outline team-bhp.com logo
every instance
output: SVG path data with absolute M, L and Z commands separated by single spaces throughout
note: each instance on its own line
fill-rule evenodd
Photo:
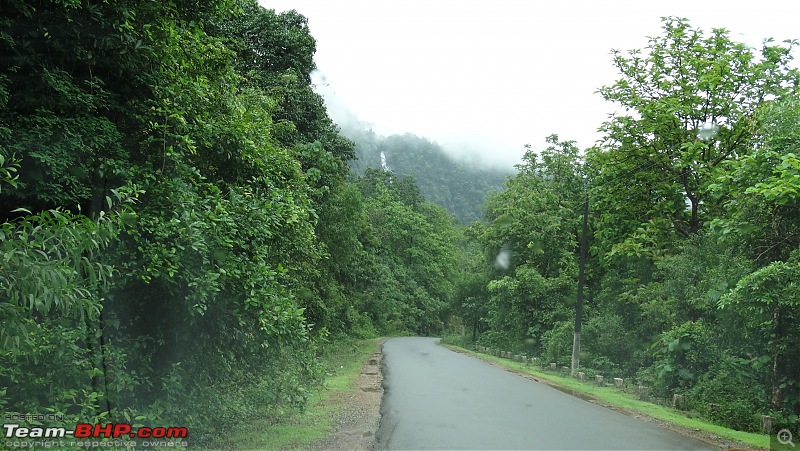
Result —
M 130 424 L 120 423 L 97 424 L 79 423 L 72 431 L 62 427 L 41 427 L 37 426 L 23 427 L 18 424 L 3 424 L 6 439 L 23 439 L 38 438 L 45 439 L 68 438 L 78 438 L 85 439 L 94 438 L 98 439 L 107 438 L 113 439 L 122 438 L 149 439 L 170 439 L 187 438 L 189 430 L 185 427 L 156 427 L 152 428 L 146 427 L 133 428 Z

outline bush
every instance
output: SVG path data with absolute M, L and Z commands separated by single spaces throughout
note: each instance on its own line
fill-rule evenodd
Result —
M 687 390 L 695 384 L 699 377 L 720 360 L 720 352 L 715 343 L 714 336 L 704 321 L 689 321 L 661 335 L 659 339 L 652 347 L 654 361 L 650 371 L 645 372 L 653 381 L 654 392 L 659 396 L 668 397 L 677 390 Z
M 354 338 L 363 339 L 370 338 L 378 336 L 377 331 L 371 320 L 367 314 L 359 311 L 348 305 L 344 312 L 344 331 L 350 331 L 350 335 Z
M 581 362 L 581 366 L 592 368 L 597 374 L 609 376 L 620 376 L 624 375 L 621 370 L 619 365 L 604 356 L 596 356 L 598 357 L 582 358 Z
M 574 326 L 572 322 L 563 321 L 556 324 L 554 328 L 542 334 L 542 346 L 544 353 L 543 357 L 549 362 L 555 362 L 560 366 L 571 364 L 572 349 L 574 334 Z
M 474 343 L 470 335 L 453 334 L 449 334 L 444 336 L 441 340 L 442 343 L 462 347 L 462 348 L 473 349 Z
M 607 314 L 589 319 L 583 327 L 581 352 L 582 350 L 582 366 L 590 367 L 609 374 L 616 373 L 632 374 L 637 362 L 634 358 L 637 342 L 633 334 L 627 330 L 621 317 L 615 314 Z
M 756 380 L 749 372 L 749 368 L 740 365 L 727 358 L 726 360 L 714 366 L 699 379 L 697 384 L 688 392 L 687 401 L 690 408 L 697 411 L 706 418 L 718 424 L 734 429 L 751 432 L 758 432 L 760 427 L 759 413 L 766 413 L 766 408 L 769 404 L 763 384 Z

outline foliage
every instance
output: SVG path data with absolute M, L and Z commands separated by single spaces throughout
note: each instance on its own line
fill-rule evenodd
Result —
M 720 300 L 720 306 L 736 308 L 746 315 L 744 335 L 762 345 L 755 356 L 772 362 L 771 388 L 773 409 L 796 414 L 798 407 L 798 385 L 796 365 L 790 355 L 797 345 L 796 333 L 798 308 L 797 301 L 797 258 L 800 241 L 797 224 L 800 212 L 797 202 L 800 185 L 799 168 L 796 151 L 800 142 L 796 125 L 799 117 L 798 101 L 796 97 L 772 102 L 764 107 L 758 114 L 764 143 L 744 158 L 728 163 L 729 172 L 719 176 L 712 188 L 714 193 L 726 199 L 725 205 L 730 213 L 711 224 L 723 243 L 737 248 L 757 265 L 757 269 L 742 277 Z
M 658 341 L 653 344 L 652 349 L 654 357 L 654 362 L 652 366 L 656 371 L 656 378 L 654 382 L 654 388 L 662 393 L 667 394 L 676 389 L 681 390 L 691 386 L 698 377 L 709 370 L 719 357 L 719 350 L 706 324 L 701 321 L 690 321 L 662 334 Z
M 699 378 L 696 385 L 689 391 L 688 397 L 694 408 L 707 418 L 718 424 L 738 430 L 752 432 L 760 432 L 760 418 L 754 413 L 754 406 L 760 412 L 768 412 L 764 407 L 768 404 L 765 392 L 761 385 L 752 383 L 754 376 L 747 364 L 728 357 L 713 366 Z
M 626 110 L 603 124 L 604 143 L 585 152 L 552 134 L 544 151 L 528 150 L 502 192 L 503 172 L 479 172 L 448 159 L 437 145 L 412 135 L 379 137 L 363 129 L 344 139 L 310 83 L 315 43 L 305 18 L 294 11 L 278 14 L 249 0 L 133 2 L 11 1 L 0 15 L 0 105 L 0 287 L 6 295 L 0 302 L 0 409 L 11 412 L 64 414 L 77 421 L 188 425 L 198 445 L 221 446 L 220 433 L 256 418 L 272 422 L 302 409 L 325 375 L 318 356 L 330 342 L 380 334 L 472 333 L 472 339 L 566 364 L 571 349 L 583 210 L 590 205 L 583 361 L 588 370 L 637 377 L 660 396 L 685 392 L 693 409 L 716 421 L 752 431 L 754 413 L 769 413 L 789 425 L 800 415 L 798 306 L 800 193 L 798 72 L 790 67 L 795 42 L 766 42 L 758 52 L 733 42 L 725 29 L 706 34 L 683 19 L 665 18 L 663 36 L 651 38 L 647 49 L 613 54 L 621 79 L 598 92 Z M 496 191 L 483 206 L 483 221 L 462 229 L 451 214 L 466 222 L 478 218 L 478 206 L 492 189 Z M 388 157 L 391 171 L 378 169 L 381 151 Z
M 781 44 L 765 43 L 759 54 L 731 39 L 727 30 L 714 28 L 709 36 L 683 19 L 665 18 L 663 22 L 664 35 L 650 38 L 647 49 L 629 51 L 627 56 L 614 50 L 614 63 L 622 75 L 617 82 L 598 90 L 604 99 L 618 103 L 625 111 L 603 124 L 601 129 L 605 134 L 604 144 L 589 155 L 597 175 L 593 196 L 599 213 L 598 243 L 603 253 L 615 251 L 626 254 L 656 256 L 661 249 L 670 249 L 675 240 L 700 231 L 704 223 L 718 214 L 717 204 L 709 201 L 708 187 L 721 164 L 747 154 L 756 139 L 755 112 L 768 96 L 785 97 L 797 91 L 800 74 L 789 67 L 795 42 Z M 714 132 L 710 137 L 704 136 L 705 128 Z
M 496 195 L 488 201 L 487 212 L 491 225 L 479 231 L 478 238 L 487 250 L 488 264 L 493 264 L 498 256 L 511 257 L 508 264 L 499 264 L 494 277 L 488 284 L 489 293 L 487 319 L 490 328 L 496 335 L 493 344 L 509 345 L 527 339 L 532 339 L 533 351 L 542 334 L 556 321 L 563 321 L 569 317 L 567 308 L 574 299 L 573 283 L 577 273 L 576 249 L 581 207 L 583 181 L 577 147 L 570 141 L 562 142 L 554 135 L 547 139 L 551 145 L 539 155 L 528 149 L 516 176 L 508 181 L 506 190 Z
M 606 374 L 616 374 L 621 371 L 630 374 L 631 370 L 635 371 L 636 365 L 641 363 L 641 359 L 637 358 L 637 349 L 641 344 L 631 329 L 626 326 L 624 318 L 617 314 L 607 313 L 602 315 L 589 318 L 582 328 L 582 343 L 581 351 L 584 355 L 581 359 L 585 366 L 596 369 Z M 569 349 L 571 354 L 571 341 Z
M 713 221 L 710 226 L 731 246 L 739 247 L 760 265 L 777 260 L 786 260 L 792 252 L 800 246 L 800 232 L 797 225 L 800 212 L 797 202 L 800 192 L 800 161 L 798 155 L 800 140 L 796 125 L 800 119 L 800 102 L 796 97 L 768 103 L 758 114 L 763 144 L 741 159 L 729 162 L 726 166 L 727 171 L 718 176 L 716 182 L 709 186 L 713 193 L 721 199 L 728 214 Z
M 797 282 L 800 275 L 800 266 L 796 257 L 788 262 L 774 262 L 742 278 L 732 290 L 720 299 L 720 306 L 737 306 L 746 316 L 746 328 L 744 334 L 747 338 L 755 340 L 762 345 L 756 361 L 762 363 L 771 362 L 771 405 L 776 410 L 785 409 L 790 412 L 795 412 L 800 402 L 800 381 L 797 377 L 798 362 L 793 358 L 794 352 L 800 345 L 800 338 L 796 334 L 799 322 L 800 304 L 798 300 L 800 289 Z
M 605 140 L 583 153 L 552 136 L 539 156 L 529 149 L 517 175 L 507 182 L 507 189 L 486 202 L 484 223 L 471 226 L 467 236 L 483 248 L 484 291 L 471 286 L 481 278 L 464 278 L 455 309 L 465 318 L 485 317 L 476 340 L 511 350 L 524 350 L 561 365 L 569 362 L 581 205 L 589 197 L 589 253 L 581 353 L 584 372 L 635 378 L 639 384 L 650 386 L 655 397 L 670 398 L 675 392 L 686 395 L 687 407 L 716 422 L 750 431 L 758 430 L 757 414 L 770 414 L 782 425 L 794 424 L 800 414 L 799 370 L 791 357 L 798 346 L 798 240 L 800 178 L 797 154 L 800 117 L 797 91 L 800 73 L 791 66 L 796 41 L 765 41 L 759 50 L 735 42 L 726 29 L 716 29 L 708 33 L 692 27 L 686 19 L 663 18 L 663 34 L 650 38 L 646 49 L 612 53 L 620 79 L 599 89 L 600 95 L 623 109 L 600 126 Z
M 13 353 L 31 349 L 30 333 L 38 327 L 37 319 L 54 316 L 77 319 L 81 322 L 97 319 L 102 309 L 102 295 L 113 274 L 113 267 L 98 260 L 98 255 L 119 232 L 124 222 L 131 218 L 130 208 L 125 208 L 110 215 L 102 214 L 97 221 L 65 211 L 49 210 L 33 215 L 27 215 L 16 221 L 0 224 L 0 286 L 6 297 L 0 305 L 1 316 L 0 341 L 3 349 Z
M 573 323 L 566 321 L 555 323 L 553 328 L 543 333 L 541 338 L 542 346 L 542 354 L 548 363 L 552 362 L 556 363 L 559 367 L 569 365 L 571 360 L 572 345 L 573 339 Z
M 488 306 L 485 301 L 489 297 L 488 290 L 488 284 L 490 280 L 490 275 L 488 269 L 484 264 L 479 247 L 473 242 L 465 242 L 462 246 L 462 259 L 468 263 L 458 271 L 458 277 L 455 282 L 451 312 L 455 317 L 461 320 L 464 326 L 464 332 L 470 331 L 472 342 L 476 341 L 479 333 L 487 331 L 487 324 Z
M 364 247 L 368 254 L 367 266 L 361 268 L 357 277 L 363 281 L 363 309 L 370 317 L 379 330 L 399 332 L 413 332 L 425 335 L 437 333 L 443 329 L 447 305 L 451 300 L 455 275 L 452 263 L 457 253 L 455 245 L 457 234 L 451 218 L 442 208 L 424 200 L 411 179 L 399 179 L 390 172 L 375 170 L 368 170 L 358 182 L 365 200 L 365 211 L 367 226 Z
M 197 443 L 217 440 L 222 429 L 256 417 L 279 418 L 289 410 L 302 408 L 309 393 L 322 381 L 315 348 L 331 332 L 369 335 L 377 332 L 358 302 L 356 281 L 348 275 L 367 258 L 363 249 L 364 206 L 358 188 L 346 182 L 346 160 L 352 157 L 352 143 L 341 137 L 310 83 L 314 45 L 304 18 L 295 12 L 277 14 L 246 0 L 222 0 L 205 4 L 177 1 L 135 5 L 124 2 L 13 2 L 0 16 L 0 47 L 8 57 L 0 61 L 0 197 L 2 201 L 0 283 L 9 296 L 1 301 L 3 410 L 31 413 L 62 412 L 89 423 L 102 420 L 186 424 Z M 451 286 L 435 279 L 447 275 L 445 262 L 418 281 L 444 297 Z M 422 216 L 440 227 L 444 216 L 431 211 Z M 431 241 L 431 252 L 443 250 L 439 241 Z M 426 317 L 423 304 L 414 319 Z

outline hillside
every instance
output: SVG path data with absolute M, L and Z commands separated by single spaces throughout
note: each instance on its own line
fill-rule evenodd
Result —
M 368 168 L 381 168 L 381 152 L 385 155 L 387 167 L 399 177 L 412 177 L 420 189 L 425 198 L 443 207 L 461 221 L 466 223 L 481 219 L 481 208 L 490 192 L 502 190 L 507 177 L 512 175 L 512 171 L 488 167 L 479 167 L 456 159 L 449 155 L 436 143 L 410 133 L 385 137 L 377 134 L 365 128 L 343 127 L 342 133 L 355 142 L 356 160 L 351 160 L 350 165 L 354 172 L 361 174 Z

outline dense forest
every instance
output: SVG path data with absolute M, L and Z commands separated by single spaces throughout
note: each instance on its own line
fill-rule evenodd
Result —
M 480 197 L 497 187 L 492 175 L 470 185 L 432 143 L 412 135 L 350 140 L 341 134 L 311 82 L 315 41 L 303 16 L 293 11 L 277 14 L 252 0 L 105 2 L 75 0 L 10 0 L 0 14 L 0 381 L 0 410 L 11 413 L 65 415 L 62 424 L 108 422 L 189 427 L 191 444 L 222 447 L 227 433 L 255 418 L 276 420 L 303 405 L 325 376 L 318 358 L 330 343 L 350 338 L 400 334 L 463 335 L 465 341 L 505 347 L 569 366 L 576 334 L 581 340 L 580 364 L 584 371 L 631 377 L 662 396 L 685 392 L 688 406 L 710 420 L 742 430 L 757 430 L 759 414 L 770 414 L 781 424 L 798 424 L 800 409 L 800 100 L 800 74 L 790 66 L 795 42 L 767 43 L 755 50 L 733 41 L 725 30 L 700 31 L 682 19 L 664 18 L 662 32 L 644 49 L 613 53 L 619 79 L 598 93 L 623 111 L 600 125 L 604 139 L 585 151 L 553 134 L 544 150 L 528 148 L 516 174 L 484 202 Z M 385 152 L 392 172 L 366 160 Z M 359 146 L 365 146 L 364 162 L 353 161 Z
M 443 207 L 464 224 L 479 220 L 482 216 L 482 210 L 485 200 L 490 193 L 502 191 L 507 178 L 513 170 L 487 166 L 478 162 L 455 158 L 449 154 L 438 144 L 410 133 L 385 137 L 376 134 L 365 124 L 348 124 L 343 125 L 341 133 L 355 143 L 355 159 L 350 161 L 351 169 L 361 175 L 368 168 L 383 168 L 384 161 L 388 169 L 400 177 L 408 177 L 412 178 L 425 198 Z
M 324 376 L 318 357 L 328 343 L 348 337 L 442 332 L 454 288 L 459 234 L 452 217 L 442 208 L 425 200 L 414 182 L 377 169 L 351 175 L 347 162 L 354 157 L 354 143 L 340 135 L 310 82 L 315 44 L 304 17 L 295 12 L 275 13 L 250 0 L 135 2 L 38 1 L 16 0 L 5 6 L 0 17 L 0 206 L 0 287 L 0 411 L 64 416 L 50 426 L 105 422 L 189 427 L 191 444 L 219 445 L 235 427 L 245 427 L 252 418 L 277 418 L 302 406 Z

